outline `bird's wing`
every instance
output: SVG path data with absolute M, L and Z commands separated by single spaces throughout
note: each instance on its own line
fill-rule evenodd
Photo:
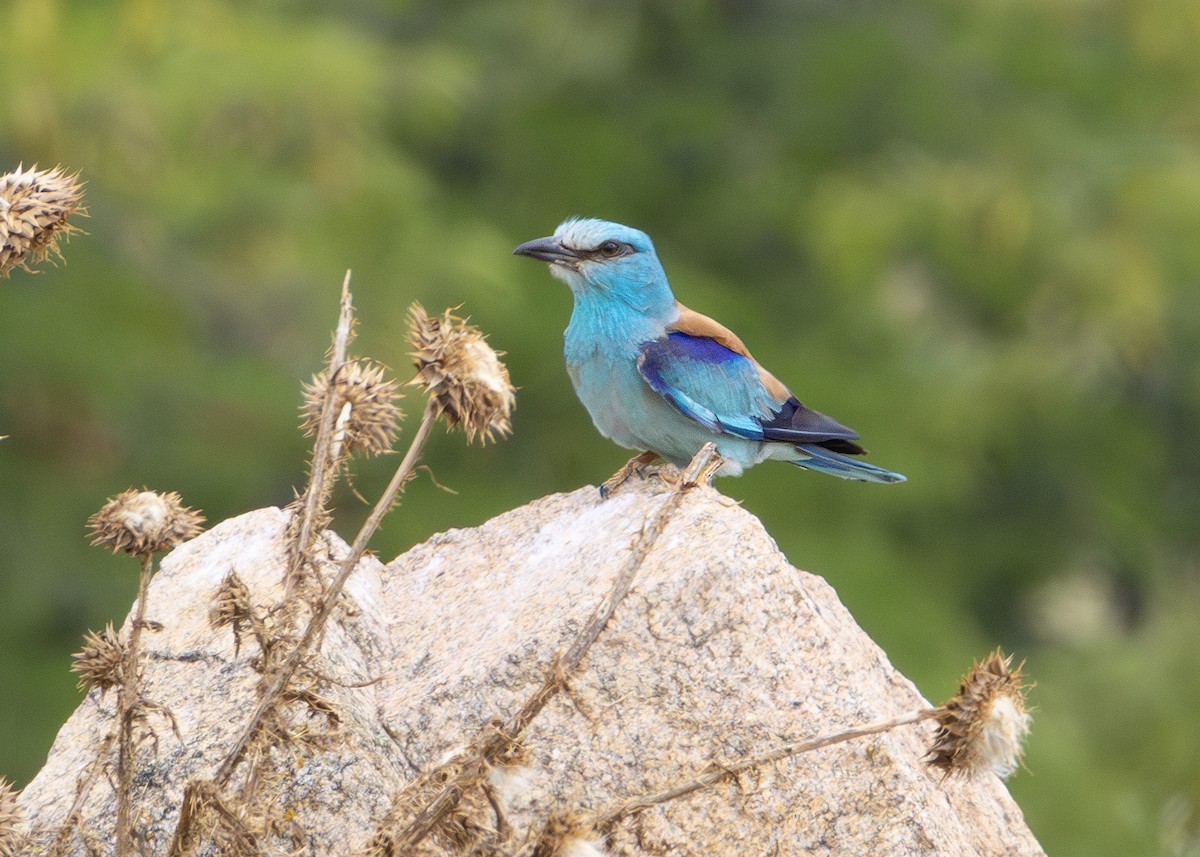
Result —
M 755 440 L 778 441 L 797 443 L 827 443 L 830 449 L 857 454 L 863 450 L 852 442 L 859 435 L 832 419 L 802 405 L 781 382 L 756 362 L 739 337 L 712 319 L 679 305 L 679 319 L 668 327 L 666 337 L 643 344 L 637 365 L 645 382 L 683 414 L 714 433 L 724 433 Z

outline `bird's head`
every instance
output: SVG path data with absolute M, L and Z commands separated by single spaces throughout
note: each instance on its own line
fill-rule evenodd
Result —
M 549 263 L 552 274 L 567 283 L 577 298 L 591 295 L 622 301 L 643 312 L 655 314 L 668 312 L 675 302 L 650 237 L 640 230 L 619 224 L 595 219 L 569 219 L 561 224 L 552 236 L 533 240 L 520 245 L 512 252 Z

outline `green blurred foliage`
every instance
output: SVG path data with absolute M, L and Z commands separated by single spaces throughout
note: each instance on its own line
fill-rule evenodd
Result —
M 131 485 L 179 491 L 214 522 L 258 506 L 287 503 L 303 480 L 306 445 L 296 429 L 300 382 L 320 367 L 348 266 L 362 323 L 355 349 L 406 372 L 404 309 L 415 298 L 435 309 L 459 303 L 505 352 L 520 395 L 513 439 L 481 449 L 438 435 L 427 459 L 447 493 L 419 480 L 377 541 L 386 557 L 444 528 L 468 526 L 541 495 L 604 479 L 627 455 L 595 434 L 561 367 L 559 336 L 570 311 L 567 290 L 510 249 L 575 213 L 616 219 L 650 231 L 682 300 L 727 322 L 806 402 L 859 428 L 878 462 L 910 475 L 902 488 L 849 484 L 771 464 L 719 486 L 761 517 L 793 562 L 829 578 L 864 626 L 931 699 L 947 697 L 971 659 L 998 643 L 1028 659 L 1037 711 L 1026 765 L 1010 784 L 1038 836 L 1057 856 L 1200 853 L 1200 588 L 1196 583 L 1200 510 L 1200 52 L 1200 7 L 1184 1 L 916 3 L 418 0 L 227 2 L 10 0 L 0 7 L 0 168 L 35 162 L 83 170 L 92 218 L 65 249 L 68 264 L 0 282 L 0 574 L 0 668 L 9 698 L 0 710 L 0 773 L 27 780 L 79 698 L 67 666 L 83 631 L 123 617 L 137 587 L 134 563 L 87 548 L 83 522 L 106 498 Z M 388 461 L 356 465 L 353 488 L 372 498 L 390 475 Z M 352 535 L 367 508 L 347 489 L 338 494 L 338 530 Z

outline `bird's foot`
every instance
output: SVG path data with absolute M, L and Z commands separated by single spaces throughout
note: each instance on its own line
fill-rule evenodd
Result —
M 724 459 L 717 450 L 714 443 L 708 442 L 699 450 L 683 471 L 679 475 L 676 480 L 667 480 L 665 473 L 661 478 L 674 484 L 677 490 L 686 491 L 699 485 L 711 485 L 716 473 L 724 463 Z
M 604 482 L 600 487 L 601 498 L 606 499 L 618 488 L 635 475 L 639 478 L 645 478 L 648 467 L 660 458 L 657 453 L 646 451 L 632 458 L 615 474 Z

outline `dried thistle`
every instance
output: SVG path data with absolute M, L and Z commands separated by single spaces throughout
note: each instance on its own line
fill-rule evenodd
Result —
M 71 670 L 79 673 L 78 687 L 83 690 L 100 689 L 102 693 L 122 683 L 124 674 L 123 666 L 127 649 L 112 626 L 109 622 L 101 633 L 90 631 L 84 636 L 84 646 L 81 651 L 72 655 Z
M 507 369 L 479 330 L 448 310 L 441 316 L 430 316 L 422 306 L 414 303 L 410 309 L 410 343 L 418 372 L 411 384 L 422 386 L 451 427 L 461 423 L 470 443 L 478 435 L 483 443 L 511 432 L 510 416 L 515 404 L 514 390 Z
M 1029 731 L 1031 719 L 1025 708 L 1025 693 L 1028 688 L 1020 668 L 1011 668 L 1012 656 L 1006 656 L 998 649 L 979 662 L 963 678 L 958 693 L 937 711 L 938 727 L 927 763 L 943 770 L 946 776 L 960 773 L 969 777 L 988 770 L 1006 778 L 1016 769 L 1022 754 L 1022 741 Z
M 132 794 L 138 745 L 143 741 L 134 734 L 135 725 L 144 724 L 146 710 L 156 710 L 173 719 L 164 708 L 150 705 L 141 695 L 139 666 L 141 631 L 145 628 L 161 628 L 160 624 L 146 621 L 149 583 L 154 571 L 154 555 L 196 535 L 201 530 L 202 515 L 182 505 L 179 495 L 173 492 L 162 494 L 145 490 L 129 489 L 110 500 L 87 521 L 95 544 L 105 544 L 115 552 L 123 552 L 136 556 L 140 561 L 138 596 L 120 669 L 117 709 L 118 734 L 117 803 L 115 834 L 117 857 L 129 857 L 134 846 L 132 834 Z M 156 740 L 151 729 L 149 738 Z
M 248 628 L 253 628 L 258 620 L 250 600 L 250 591 L 238 575 L 231 571 L 226 576 L 217 590 L 210 615 L 210 623 L 216 628 L 231 626 L 234 638 L 235 656 L 240 652 L 241 634 Z
M 201 530 L 203 515 L 182 505 L 180 496 L 175 491 L 162 494 L 146 490 L 128 489 L 110 500 L 87 521 L 92 532 L 94 545 L 102 544 L 111 547 L 114 553 L 123 552 L 138 556 L 147 556 L 170 548 L 197 535 Z
M 376 855 L 461 854 L 506 854 L 497 848 L 502 840 L 506 841 L 512 832 L 489 781 L 487 768 L 473 754 L 469 745 L 459 744 L 446 751 L 434 766 L 424 771 L 393 796 L 391 808 L 379 824 L 374 837 L 366 850 L 366 855 Z M 433 798 L 452 782 L 462 784 L 458 801 L 452 809 L 437 818 L 430 830 L 431 842 L 421 849 L 403 839 L 404 828 L 422 814 Z
M 501 719 L 494 719 L 488 724 L 487 731 L 496 737 L 501 748 L 492 759 L 486 775 L 486 783 L 491 792 L 498 813 L 507 812 L 515 802 L 531 790 L 530 777 L 533 773 L 530 754 L 523 740 L 511 736 L 504 731 L 505 725 Z M 456 755 L 465 755 L 470 748 L 464 746 L 452 752 Z
M 309 660 L 341 596 L 346 583 L 366 551 L 368 542 L 396 501 L 406 482 L 410 479 L 436 421 L 438 406 L 433 395 L 427 399 L 420 425 L 389 484 L 363 524 L 348 553 L 340 560 L 337 572 L 323 591 L 299 637 L 264 673 L 257 704 L 211 778 L 219 789 L 225 786 L 247 756 L 254 756 L 264 741 L 272 741 L 271 734 L 279 720 L 280 704 L 286 700 L 294 678 Z M 327 420 L 316 426 L 318 440 L 311 471 L 314 478 L 306 492 L 302 522 L 296 527 L 294 559 L 289 560 L 289 587 L 294 586 L 295 574 L 311 544 L 312 523 L 320 517 L 326 495 L 324 489 L 315 487 L 319 479 L 336 470 L 336 455 L 330 456 L 326 450 L 336 444 L 323 443 L 330 435 L 328 417 L 335 399 L 327 395 L 321 398 L 320 412 Z M 467 376 L 471 387 L 486 387 L 502 379 L 502 407 L 486 409 L 476 404 L 469 428 L 486 436 L 495 431 L 508 430 L 507 416 L 511 409 L 512 391 L 506 373 L 494 353 L 488 349 L 495 370 L 482 378 Z M 447 336 L 440 336 L 436 342 L 428 342 L 428 356 L 441 355 L 431 371 L 443 366 L 448 352 L 460 363 L 477 347 L 446 349 Z M 350 331 L 349 292 L 344 285 L 342 315 L 331 361 L 336 362 L 344 352 L 343 341 Z M 337 716 L 324 699 L 314 696 L 302 700 L 312 713 Z M 394 832 L 382 826 L 373 848 L 379 850 L 399 840 Z M 473 793 L 484 803 L 483 781 L 487 772 L 480 764 Z M 459 331 L 459 341 L 465 336 L 447 313 L 445 328 L 450 332 Z M 445 386 L 446 378 L 443 372 L 437 386 Z M 315 395 L 308 411 L 316 412 Z M 335 368 L 330 376 L 335 384 L 338 374 Z M 471 335 L 482 343 L 482 338 L 476 330 Z M 448 812 L 439 812 L 437 821 L 441 821 Z M 487 363 L 477 358 L 467 364 Z M 475 835 L 463 825 L 464 835 Z M 465 387 L 459 380 L 459 397 Z M 455 805 L 461 802 L 461 795 L 456 795 Z M 264 647 L 264 661 L 270 656 Z M 402 849 L 395 853 L 412 853 Z
M 18 267 L 31 271 L 30 263 L 36 264 L 52 254 L 59 255 L 58 238 L 78 230 L 68 220 L 74 214 L 87 214 L 82 205 L 83 184 L 78 181 L 78 174 L 68 174 L 58 167 L 48 171 L 39 171 L 35 165 L 28 170 L 18 167 L 16 171 L 0 176 L 0 277 L 7 277 L 12 269 Z
M 395 402 L 401 396 L 396 381 L 386 378 L 384 367 L 370 361 L 354 359 L 344 364 L 336 371 L 331 385 L 328 369 L 316 374 L 311 384 L 304 385 L 303 428 L 306 436 L 317 436 L 325 401 L 328 396 L 335 397 L 335 413 L 339 414 L 340 427 L 344 433 L 343 446 L 348 453 L 362 452 L 368 455 L 379 455 L 389 451 L 397 433 L 402 414 Z
M 566 813 L 556 813 L 549 818 L 542 830 L 533 852 L 536 857 L 603 857 L 607 853 L 604 847 L 603 839 L 593 829 L 585 816 Z
M 213 626 L 218 628 L 227 625 L 234 625 L 235 629 L 251 620 L 253 615 L 249 589 L 237 574 L 231 571 L 224 578 L 216 593 L 210 619 Z
M 23 822 L 23 816 L 17 801 L 17 792 L 6 779 L 0 777 L 0 857 L 14 857 L 23 851 L 25 837 L 20 828 Z

